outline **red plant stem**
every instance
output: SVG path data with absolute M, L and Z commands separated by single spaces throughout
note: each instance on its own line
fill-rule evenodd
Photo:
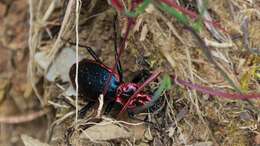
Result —
M 242 100 L 249 99 L 260 99 L 260 93 L 252 93 L 248 94 L 236 93 L 229 93 L 218 90 L 200 85 L 186 81 L 180 79 L 175 76 L 172 76 L 172 78 L 176 83 L 190 88 L 203 93 L 205 94 L 214 95 L 212 96 L 217 96 L 229 99 L 238 99 Z
M 125 111 L 129 103 L 130 103 L 133 98 L 135 98 L 135 97 L 139 92 L 143 90 L 144 87 L 154 80 L 160 75 L 161 72 L 162 71 L 158 70 L 156 71 L 142 84 L 136 91 L 128 100 L 124 106 L 121 110 L 119 114 L 119 116 Z
M 198 14 L 192 11 L 186 9 L 180 6 L 175 2 L 171 0 L 159 0 L 162 2 L 174 8 L 187 15 L 193 19 L 196 19 L 198 16 Z M 212 23 L 213 26 L 217 27 L 226 32 L 225 29 L 220 26 L 219 22 L 215 21 L 206 20 L 204 19 L 206 22 L 211 23 Z
M 119 0 L 111 0 L 112 7 L 113 5 L 119 12 L 123 11 L 123 6 Z
M 159 0 L 162 2 L 168 5 L 169 5 L 174 8 L 184 13 L 185 14 L 189 15 L 190 17 L 194 19 L 197 18 L 197 14 L 194 12 L 186 9 L 180 6 L 175 2 L 171 0 Z

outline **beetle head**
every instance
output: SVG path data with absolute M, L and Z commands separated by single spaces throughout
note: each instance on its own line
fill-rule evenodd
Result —
M 122 104 L 120 105 L 125 105 L 128 100 L 136 91 L 139 87 L 141 85 L 134 83 L 123 83 L 118 87 L 117 92 L 116 102 Z M 139 105 L 144 105 L 146 103 L 151 101 L 151 96 L 142 93 L 138 93 L 135 97 L 131 99 L 131 100 L 127 106 L 129 108 L 133 108 Z

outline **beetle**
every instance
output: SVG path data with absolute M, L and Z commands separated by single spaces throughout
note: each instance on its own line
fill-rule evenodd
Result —
M 115 65 L 111 68 L 107 67 L 97 56 L 93 49 L 91 47 L 79 45 L 80 46 L 86 48 L 87 50 L 94 60 L 84 59 L 78 62 L 78 81 L 77 79 L 78 87 L 78 92 L 80 97 L 83 97 L 84 100 L 90 102 L 84 106 L 79 112 L 80 116 L 83 116 L 89 108 L 97 102 L 98 102 L 98 98 L 102 93 L 104 96 L 104 101 L 109 103 L 106 109 L 106 112 L 109 112 L 115 103 L 122 105 L 123 107 L 120 113 L 127 109 L 131 109 L 139 105 L 144 105 L 152 100 L 151 95 L 146 94 L 140 91 L 144 88 L 145 85 L 154 80 L 161 73 L 157 73 L 151 76 L 142 84 L 133 82 L 128 83 L 124 83 L 121 63 L 119 58 L 122 50 L 124 47 L 125 42 L 127 38 L 130 28 L 133 23 L 132 19 L 129 19 L 125 35 L 119 48 L 117 48 L 117 42 L 116 23 L 113 23 L 114 33 L 114 41 L 115 61 Z M 71 66 L 69 73 L 70 79 L 72 84 L 74 88 L 76 88 L 76 84 L 75 80 L 76 76 L 76 63 Z M 115 22 L 117 19 L 117 15 L 114 16 Z M 114 71 L 116 67 L 116 72 Z
M 107 85 L 107 91 L 104 96 L 104 101 L 108 103 L 106 110 L 108 113 L 112 108 L 115 103 L 125 106 L 127 102 L 126 109 L 130 109 L 134 108 L 139 105 L 143 105 L 151 101 L 152 99 L 151 95 L 146 94 L 142 92 L 136 93 L 139 87 L 143 86 L 143 84 L 131 82 L 126 84 L 123 80 L 123 77 L 120 60 L 117 64 L 116 62 L 117 72 L 114 72 L 112 68 L 110 68 L 103 64 L 91 47 L 79 45 L 82 47 L 85 47 L 90 54 L 95 60 L 86 59 L 82 59 L 78 64 L 78 91 L 80 97 L 83 97 L 84 100 L 89 102 L 79 111 L 80 117 L 84 116 L 87 110 L 98 101 L 98 97 L 102 94 Z M 76 75 L 76 63 L 71 66 L 69 73 L 70 79 L 72 84 L 75 89 L 76 85 L 75 79 Z M 149 77 L 149 82 L 155 79 L 159 74 L 150 78 Z M 118 57 L 118 53 L 116 53 L 116 57 Z M 131 97 L 131 96 L 135 94 L 135 96 Z M 129 100 L 130 96 L 131 99 Z

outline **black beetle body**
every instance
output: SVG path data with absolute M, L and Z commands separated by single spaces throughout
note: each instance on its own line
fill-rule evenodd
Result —
M 84 59 L 79 62 L 78 67 L 78 78 L 79 96 L 84 98 L 87 101 L 92 101 L 96 102 L 98 98 L 103 91 L 109 78 L 110 74 L 112 73 L 110 82 L 109 81 L 108 89 L 106 95 L 104 99 L 110 101 L 114 101 L 116 96 L 117 89 L 120 85 L 119 78 L 117 74 L 112 72 L 110 68 L 109 68 L 103 64 L 99 63 L 98 62 L 86 59 Z M 76 64 L 73 64 L 70 70 L 70 78 L 72 82 L 73 87 L 75 88 L 76 86 L 75 82 Z
M 78 89 L 79 97 L 81 97 L 88 102 L 79 112 L 82 117 L 89 108 L 98 101 L 98 97 L 104 92 L 105 88 L 108 88 L 105 94 L 104 101 L 108 103 L 106 110 L 108 113 L 115 103 L 116 103 L 128 109 L 132 109 L 138 106 L 143 105 L 151 101 L 152 97 L 148 95 L 141 92 L 139 93 L 135 91 L 139 88 L 141 84 L 135 83 L 124 83 L 120 77 L 117 73 L 112 71 L 112 69 L 106 66 L 98 61 L 94 61 L 86 59 L 82 59 L 78 64 Z M 74 88 L 76 88 L 75 78 L 76 76 L 76 62 L 70 69 L 69 76 L 70 74 L 70 79 Z M 108 84 L 108 80 L 110 80 L 109 82 Z M 135 94 L 135 96 L 131 96 Z M 133 97 L 130 99 L 128 98 Z

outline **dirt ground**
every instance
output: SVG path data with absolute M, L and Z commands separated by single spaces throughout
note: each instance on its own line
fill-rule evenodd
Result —
M 100 103 L 87 112 L 86 116 L 75 123 L 75 97 L 67 94 L 71 81 L 65 80 L 69 73 L 64 71 L 63 66 L 55 68 L 59 75 L 50 75 L 51 69 L 46 69 L 47 64 L 51 66 L 59 62 L 59 56 L 65 48 L 75 53 L 75 47 L 71 42 L 76 42 L 75 29 L 78 29 L 79 43 L 82 45 L 91 46 L 103 62 L 109 67 L 113 66 L 115 59 L 114 46 L 115 42 L 114 31 L 118 34 L 117 41 L 121 41 L 127 29 L 127 20 L 122 13 L 117 11 L 105 1 L 98 0 L 88 1 L 82 0 L 78 24 L 75 20 L 75 5 L 68 0 L 64 1 L 41 0 L 37 1 L 27 0 L 0 0 L 0 146 L 65 145 L 136 145 L 140 146 L 157 145 L 173 145 L 204 146 L 222 145 L 227 146 L 260 146 L 260 98 L 247 100 L 232 100 L 191 90 L 180 84 L 172 83 L 171 89 L 162 93 L 160 102 L 151 113 L 141 113 L 132 118 L 126 112 L 119 118 L 109 115 L 98 115 L 98 108 L 102 107 Z M 124 74 L 124 80 L 130 82 L 142 69 L 151 73 L 158 69 L 169 75 L 174 74 L 184 80 L 193 82 L 203 86 L 231 93 L 237 92 L 220 70 L 208 59 L 193 35 L 168 13 L 161 11 L 150 6 L 136 18 L 135 25 L 131 29 L 122 54 L 120 58 Z M 260 39 L 260 2 L 247 0 L 214 1 L 207 0 L 207 9 L 212 17 L 218 21 L 223 29 L 218 28 L 227 40 L 220 43 L 209 30 L 204 27 L 199 34 L 211 49 L 212 57 L 237 87 L 244 93 L 260 94 Z M 158 88 L 163 79 L 163 75 L 144 89 L 146 93 L 152 93 Z M 198 12 L 195 1 L 179 0 L 180 4 L 186 8 Z M 84 58 L 91 58 L 83 47 L 79 47 L 79 54 Z M 245 37 L 245 29 L 242 24 L 246 21 L 248 25 L 248 37 Z M 80 99 L 79 106 L 87 104 Z M 70 61 L 70 55 L 62 58 Z M 118 112 L 115 108 L 111 114 Z M 45 54 L 43 58 L 36 57 Z M 148 76 L 142 75 L 142 79 L 146 78 Z
M 0 90 L 0 102 L 1 104 L 0 109 L 0 113 L 1 117 L 17 116 L 21 114 L 26 113 L 33 109 L 37 109 L 38 104 L 34 97 L 30 84 L 27 79 L 27 67 L 29 58 L 28 39 L 29 24 L 28 21 L 28 5 L 26 0 L 17 1 L 1 1 L 0 6 L 0 34 L 1 38 L 0 42 L 0 81 L 1 85 Z M 33 135 L 38 138 L 44 138 L 46 126 L 47 126 L 45 118 L 39 118 L 34 121 L 26 123 L 18 124 L 9 124 L 1 123 L 0 138 L 0 145 L 7 146 L 18 146 L 23 145 L 19 135 L 23 134 Z

